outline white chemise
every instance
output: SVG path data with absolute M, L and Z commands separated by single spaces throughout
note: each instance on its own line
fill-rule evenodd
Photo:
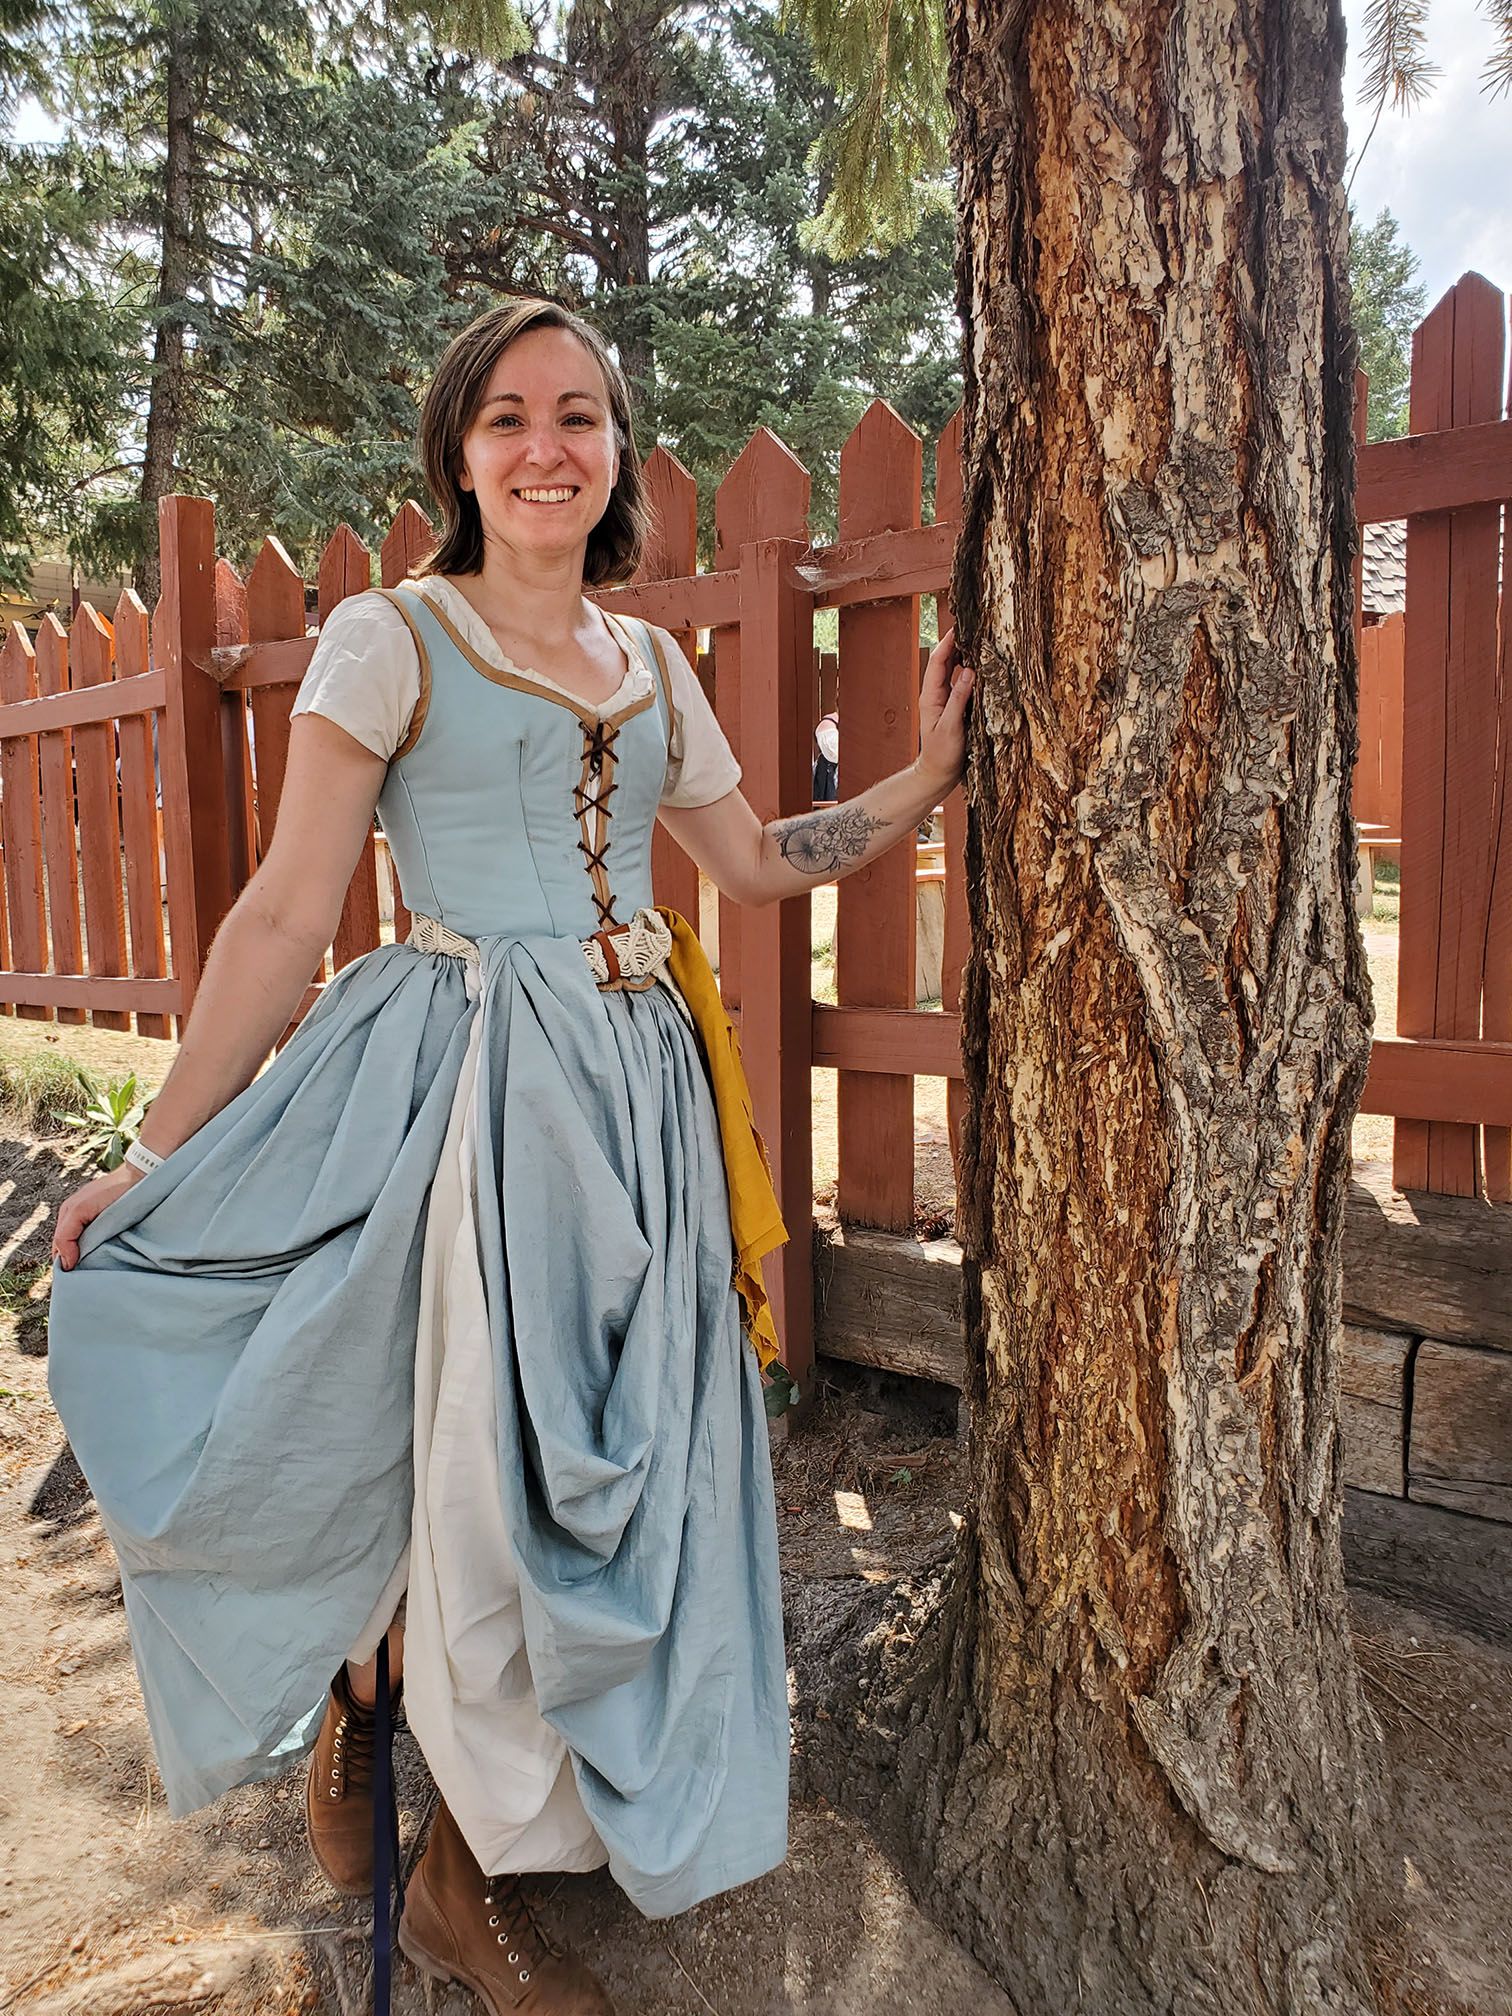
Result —
M 400 612 L 383 595 L 368 593 L 343 600 L 325 623 L 290 715 L 314 712 L 337 723 L 372 752 L 389 760 L 402 744 L 420 696 L 420 669 L 414 638 Z M 672 691 L 673 717 L 662 805 L 695 808 L 712 802 L 736 787 L 742 773 L 699 682 L 674 638 L 661 631 Z M 402 588 L 425 596 L 488 664 L 554 692 L 580 698 L 547 674 L 517 664 L 503 653 L 493 634 L 462 591 L 442 576 L 402 582 Z M 654 671 L 631 653 L 619 688 L 589 710 L 603 716 L 628 704 L 654 685 Z

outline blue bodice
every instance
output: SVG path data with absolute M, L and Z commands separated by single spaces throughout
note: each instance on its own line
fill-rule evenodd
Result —
M 390 590 L 416 639 L 421 661 L 421 695 L 406 743 L 391 763 L 378 802 L 405 904 L 469 938 L 585 937 L 604 926 L 627 923 L 637 908 L 650 905 L 652 836 L 666 772 L 672 706 L 651 641 L 641 624 L 619 623 L 616 632 L 654 674 L 653 688 L 604 717 L 569 697 L 485 661 L 422 595 Z

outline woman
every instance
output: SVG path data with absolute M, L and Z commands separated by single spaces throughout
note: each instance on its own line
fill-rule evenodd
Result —
M 404 1676 L 407 1716 L 442 1794 L 435 1827 L 407 1896 L 399 1941 L 419 1966 L 472 1985 L 490 2011 L 606 2012 L 603 1987 L 532 1920 L 518 1872 L 608 1867 L 643 1913 L 664 1916 L 777 1865 L 786 1853 L 787 1713 L 770 1468 L 757 1358 L 743 1339 L 707 1000 L 695 1032 L 687 936 L 649 907 L 654 819 L 739 903 L 767 903 L 857 868 L 911 832 L 959 776 L 969 678 L 943 643 L 926 674 L 919 762 L 836 810 L 760 825 L 737 788 L 739 770 L 685 661 L 666 634 L 604 616 L 582 593 L 633 574 L 647 525 L 625 381 L 596 331 L 555 305 L 527 299 L 494 310 L 454 340 L 424 404 L 421 452 L 444 532 L 422 578 L 346 601 L 325 626 L 295 706 L 283 796 L 271 850 L 217 935 L 181 1051 L 130 1164 L 71 1195 L 58 1215 L 52 1389 L 117 1551 L 153 1740 L 175 1813 L 282 1767 L 316 1740 L 308 1797 L 312 1847 L 332 1882 L 355 1892 L 369 1880 L 378 1647 Z M 330 940 L 377 806 L 415 930 L 342 969 L 284 1050 L 256 1077 Z

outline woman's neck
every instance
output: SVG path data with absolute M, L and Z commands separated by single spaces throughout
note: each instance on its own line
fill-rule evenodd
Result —
M 486 548 L 480 573 L 451 577 L 489 627 L 548 648 L 570 645 L 579 635 L 589 617 L 584 601 L 581 554 L 565 559 L 537 560 Z

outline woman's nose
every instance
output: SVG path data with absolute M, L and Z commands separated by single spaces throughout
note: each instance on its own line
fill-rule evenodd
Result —
M 559 445 L 553 432 L 546 429 L 532 429 L 527 436 L 525 443 L 525 458 L 537 467 L 551 467 L 559 458 Z

